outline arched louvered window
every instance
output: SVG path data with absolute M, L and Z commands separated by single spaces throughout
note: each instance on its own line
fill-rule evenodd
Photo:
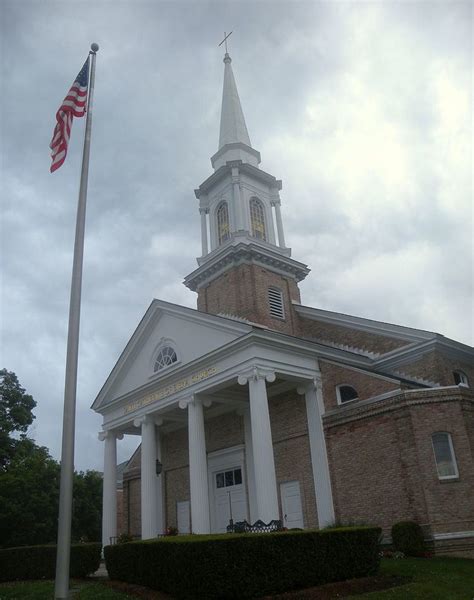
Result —
M 344 404 L 353 400 L 358 399 L 358 393 L 356 389 L 349 385 L 341 384 L 336 387 L 337 400 L 339 404 Z
M 257 198 L 254 197 L 250 199 L 250 212 L 251 222 L 252 236 L 266 241 L 267 238 L 266 233 L 265 221 L 264 208 L 263 203 Z
M 229 214 L 227 202 L 222 202 L 219 206 L 217 210 L 217 224 L 218 240 L 219 246 L 230 238 Z
M 437 470 L 439 479 L 453 479 L 459 477 L 451 435 L 449 432 L 437 432 L 431 435 Z
M 154 366 L 154 373 L 178 361 L 177 355 L 175 351 L 172 347 L 167 345 L 162 347 L 158 353 Z

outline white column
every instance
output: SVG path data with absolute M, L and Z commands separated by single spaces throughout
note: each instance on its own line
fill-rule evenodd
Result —
M 156 471 L 156 447 L 155 420 L 149 416 L 145 416 L 134 420 L 134 426 L 141 426 L 142 443 L 141 446 L 141 533 L 142 539 L 150 539 L 156 537 L 158 530 L 158 515 L 157 511 L 158 499 L 158 485 Z
M 283 225 L 281 213 L 281 204 L 279 200 L 271 202 L 275 208 L 275 213 L 277 229 L 279 245 L 280 247 L 285 248 L 285 242 L 283 229 Z
M 320 376 L 317 376 L 314 382 L 308 385 L 298 387 L 297 392 L 305 395 L 310 448 L 314 484 L 319 526 L 321 528 L 334 523 L 335 517 L 332 494 L 329 468 L 325 438 L 321 415 L 323 410 L 322 383 Z
M 102 543 L 103 547 L 110 545 L 113 540 L 117 535 L 117 458 L 116 439 L 122 439 L 123 434 L 116 434 L 111 430 L 99 432 L 99 440 L 104 441 L 104 464 L 103 487 L 102 531 Z
M 163 483 L 164 473 L 162 472 L 157 478 L 157 533 L 164 533 L 165 524 L 164 523 L 164 507 L 163 496 L 164 488 Z M 161 439 L 160 430 L 157 426 L 155 431 L 156 441 L 156 459 L 162 462 Z
M 202 251 L 202 256 L 208 255 L 208 245 L 207 224 L 207 219 L 206 214 L 207 216 L 208 210 L 206 209 L 200 208 L 201 222 L 201 229 Z
M 250 412 L 256 491 L 257 517 L 266 523 L 279 518 L 279 511 L 273 448 L 267 395 L 266 390 L 266 381 L 275 381 L 275 374 L 255 367 L 250 374 L 241 374 L 238 378 L 239 384 L 243 385 L 248 382 L 249 386 Z
M 233 208 L 235 228 L 236 231 L 240 231 L 244 229 L 241 198 L 240 189 L 240 179 L 239 172 L 238 168 L 234 167 L 232 169 L 233 199 Z
M 185 401 L 180 401 L 180 407 L 184 408 L 187 404 L 188 412 L 189 463 L 190 474 L 191 516 L 192 532 L 196 534 L 206 534 L 210 532 L 209 493 L 208 489 L 207 460 L 205 438 L 203 406 L 202 400 L 195 396 Z
M 250 517 L 250 522 L 253 524 L 258 518 L 257 514 L 256 489 L 255 478 L 254 459 L 251 424 L 250 409 L 245 409 L 243 412 L 245 444 L 246 469 L 248 488 L 248 492 Z

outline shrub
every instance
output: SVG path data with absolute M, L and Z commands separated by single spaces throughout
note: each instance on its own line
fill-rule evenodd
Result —
M 329 582 L 364 576 L 377 572 L 379 563 L 378 539 L 381 529 L 372 527 L 334 529 L 325 531 L 293 531 L 261 534 L 227 534 L 203 536 L 199 535 L 170 537 L 121 545 L 108 546 L 104 549 L 107 569 L 111 578 L 160 590 L 177 598 L 198 599 L 228 598 L 241 599 L 278 593 L 288 590 L 313 586 Z
M 403 553 L 407 556 L 423 556 L 426 550 L 423 533 L 419 524 L 413 521 L 404 521 L 396 523 L 392 526 L 391 533 L 393 545 L 395 549 Z
M 0 581 L 8 581 L 42 579 L 53 579 L 55 575 L 56 561 L 56 545 L 30 546 L 0 549 Z M 101 543 L 88 543 L 86 544 L 71 545 L 70 576 L 80 578 L 95 572 L 100 567 Z

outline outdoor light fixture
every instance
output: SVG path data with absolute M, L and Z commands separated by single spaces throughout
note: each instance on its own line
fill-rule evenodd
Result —
M 162 472 L 163 466 L 159 459 L 157 459 L 156 462 L 156 475 L 159 476 Z

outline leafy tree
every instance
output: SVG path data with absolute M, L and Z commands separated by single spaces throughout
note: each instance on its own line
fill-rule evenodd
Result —
M 20 440 L 26 436 L 27 429 L 35 417 L 32 412 L 36 404 L 31 395 L 27 394 L 24 388 L 22 388 L 15 373 L 11 372 L 6 369 L 0 369 L 0 471 L 5 469 L 12 457 L 19 440 L 14 438 L 11 434 L 16 433 L 20 433 Z
M 36 405 L 32 397 L 21 387 L 15 374 L 3 368 L 0 372 L 0 546 L 6 547 L 52 543 L 56 543 L 59 499 L 60 464 L 51 457 L 47 448 L 38 446 L 34 441 L 26 436 L 27 429 L 35 417 L 31 412 Z M 101 541 L 102 475 L 95 471 L 87 471 L 74 474 L 72 538 L 76 541 L 82 539 L 90 541 Z
M 75 473 L 73 494 L 74 498 L 73 503 L 72 535 L 73 541 L 101 541 L 101 535 L 102 495 L 102 475 L 96 471 L 89 470 L 85 472 Z
M 31 545 L 55 542 L 57 533 L 58 500 L 59 496 L 59 478 L 60 472 L 59 465 L 49 454 L 47 448 L 38 446 L 31 439 L 25 438 L 18 441 L 16 445 L 15 452 L 6 470 L 0 474 L 0 539 L 3 546 Z

